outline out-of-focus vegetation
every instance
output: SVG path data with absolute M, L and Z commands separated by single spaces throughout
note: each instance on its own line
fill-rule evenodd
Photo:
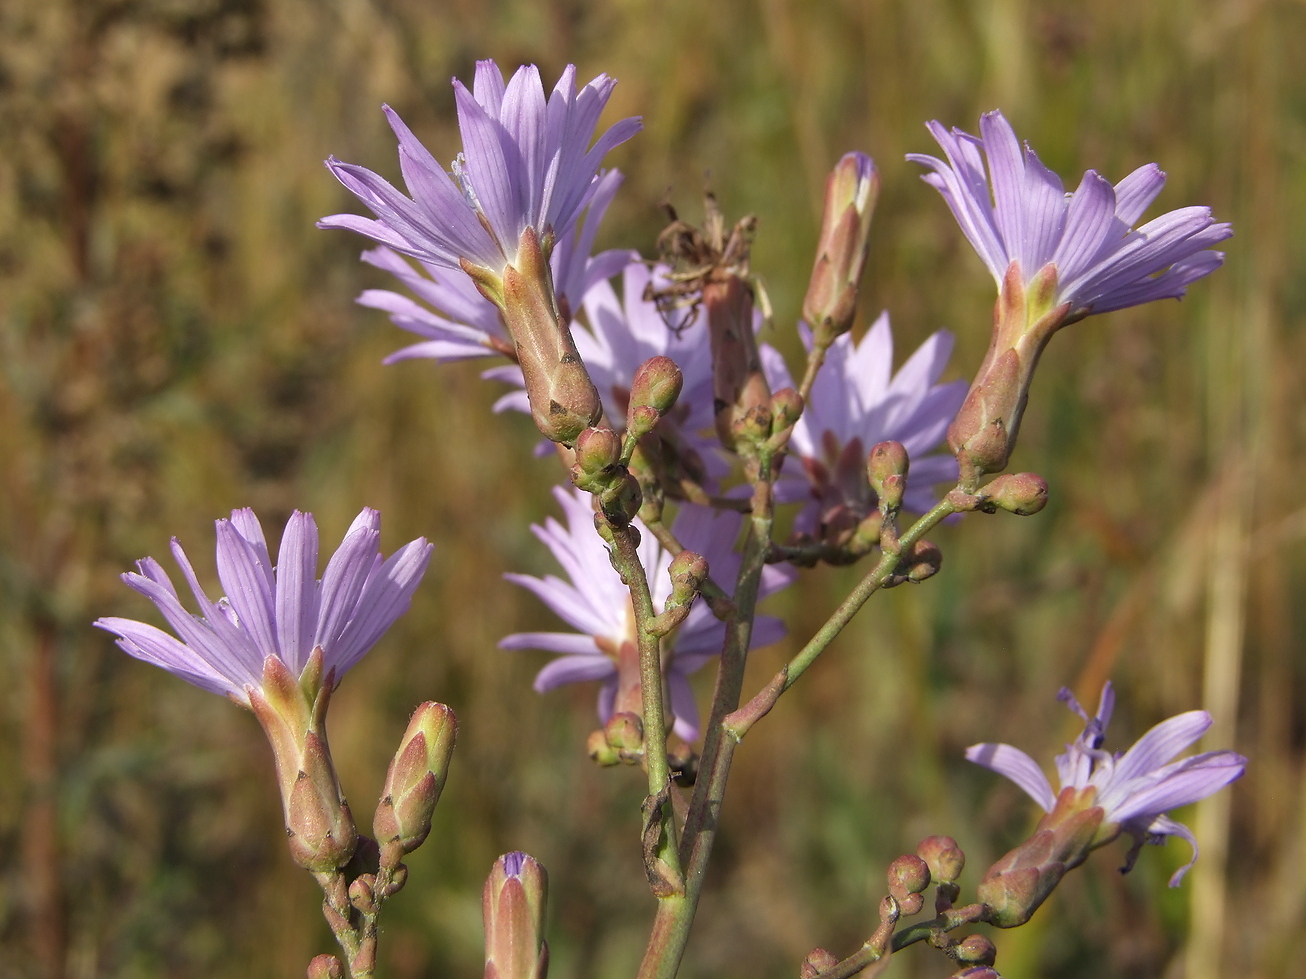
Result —
M 269 754 L 251 715 L 123 655 L 88 623 L 98 615 L 154 616 L 115 576 L 177 535 L 211 569 L 212 518 L 249 504 L 273 527 L 298 506 L 337 539 L 362 504 L 382 509 L 387 550 L 419 534 L 437 542 L 436 558 L 411 612 L 347 680 L 333 701 L 333 747 L 356 812 L 366 822 L 390 752 L 418 699 L 445 700 L 461 717 L 460 744 L 432 838 L 412 859 L 409 888 L 388 907 L 381 948 L 384 977 L 475 976 L 480 968 L 480 885 L 497 853 L 525 848 L 550 868 L 553 975 L 583 979 L 631 974 L 651 915 L 637 844 L 640 780 L 629 770 L 597 770 L 583 756 L 594 691 L 531 692 L 538 654 L 497 651 L 503 633 L 554 626 L 547 611 L 500 575 L 550 567 L 526 526 L 549 513 L 557 463 L 531 456 L 537 437 L 525 416 L 494 417 L 477 365 L 379 364 L 405 337 L 353 296 L 385 278 L 356 260 L 363 240 L 312 227 L 323 214 L 359 208 L 320 166 L 329 152 L 397 178 L 394 146 L 378 106 L 389 101 L 443 159 L 458 143 L 449 84 L 482 57 L 620 78 L 609 117 L 643 114 L 645 131 L 609 158 L 628 175 L 601 242 L 651 250 L 664 193 L 690 218 L 708 181 L 730 214 L 762 217 L 755 258 L 778 313 L 774 343 L 795 354 L 792 326 L 811 263 L 823 173 L 848 148 L 872 153 L 884 175 L 862 317 L 891 309 L 900 358 L 939 326 L 958 333 L 952 376 L 968 376 L 986 346 L 993 287 L 939 199 L 901 155 L 933 148 L 924 120 L 974 129 L 980 111 L 997 106 L 1070 183 L 1090 165 L 1114 179 L 1154 159 L 1170 173 L 1161 207 L 1207 202 L 1236 227 L 1226 266 L 1187 298 L 1083 322 L 1056 339 L 1043 363 L 1014 465 L 1048 477 L 1053 503 L 1033 519 L 972 516 L 938 533 L 947 561 L 936 580 L 880 595 L 742 749 L 686 976 L 790 977 L 813 944 L 848 955 L 871 931 L 885 865 L 928 833 L 953 833 L 971 858 L 965 885 L 1032 825 L 1032 807 L 1014 786 L 961 760 L 968 743 L 1010 740 L 1046 761 L 1076 729 L 1052 697 L 1063 683 L 1090 699 L 1108 675 L 1122 692 L 1111 744 L 1121 748 L 1162 717 L 1201 704 L 1218 716 L 1208 747 L 1232 746 L 1252 757 L 1248 776 L 1206 809 L 1179 814 L 1202 836 L 1203 861 L 1178 891 L 1163 884 L 1188 851 L 1175 840 L 1120 877 L 1121 843 L 1073 874 L 1028 928 L 996 936 L 1007 977 L 1286 976 L 1306 927 L 1306 656 L 1303 366 L 1306 362 L 1306 78 L 1297 67 L 1306 9 L 1288 0 L 1140 2 L 681 0 L 12 0 L 0 6 L 0 948 L 13 977 L 288 977 L 330 944 L 313 884 L 285 855 Z M 858 572 L 819 570 L 773 604 L 800 640 L 818 625 Z M 945 961 L 921 948 L 895 961 L 896 976 L 943 976 Z M 793 646 L 759 651 L 749 685 L 768 677 Z

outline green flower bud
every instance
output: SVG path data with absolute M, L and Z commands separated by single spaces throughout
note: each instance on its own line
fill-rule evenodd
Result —
M 683 386 L 683 373 L 669 357 L 658 355 L 644 362 L 637 370 L 632 380 L 630 392 L 630 410 L 643 406 L 653 408 L 659 416 L 667 413 L 675 405 Z
M 949 836 L 929 836 L 918 845 L 916 852 L 926 863 L 934 880 L 941 883 L 951 883 L 956 881 L 964 870 L 965 856 L 955 840 Z
M 867 258 L 870 223 L 879 189 L 879 176 L 870 158 L 860 153 L 849 153 L 842 158 L 827 179 L 825 204 L 815 263 L 803 305 L 803 316 L 810 326 L 819 345 L 826 347 L 839 335 L 848 331 L 852 326 L 860 282 Z
M 1034 473 L 1002 474 L 980 490 L 982 501 L 978 508 L 990 514 L 999 509 L 1019 515 L 1033 515 L 1045 507 L 1048 496 L 1048 485 L 1042 477 Z
M 969 936 L 957 945 L 954 950 L 958 963 L 976 966 L 993 966 L 996 956 L 996 948 L 991 940 L 981 934 L 974 934 Z
M 807 954 L 800 967 L 800 979 L 814 979 L 818 975 L 835 967 L 839 961 L 834 954 L 823 948 L 817 947 Z
M 391 851 L 384 859 L 387 864 L 397 863 L 398 855 L 414 851 L 425 840 L 430 831 L 432 814 L 444 786 L 457 732 L 456 718 L 452 710 L 443 704 L 425 702 L 415 711 L 388 770 L 380 802 L 374 816 L 373 831 L 383 849 Z
M 547 972 L 548 951 L 544 936 L 544 925 L 547 897 L 547 873 L 542 865 L 525 853 L 515 852 L 500 856 L 486 882 L 483 894 L 483 910 L 486 958 L 485 979 L 544 979 Z

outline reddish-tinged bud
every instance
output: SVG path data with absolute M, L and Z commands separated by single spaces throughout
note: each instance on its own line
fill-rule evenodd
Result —
M 457 726 L 453 711 L 445 705 L 427 702 L 417 708 L 389 767 L 381 798 L 374 816 L 373 828 L 387 864 L 397 863 L 399 855 L 413 851 L 425 840 L 430 830 L 433 811 L 443 789 L 456 738 Z
M 339 960 L 335 955 L 323 954 L 315 957 L 311 960 L 307 969 L 307 979 L 344 979 L 344 970 Z
M 1045 507 L 1048 496 L 1048 485 L 1042 477 L 1034 473 L 1003 474 L 981 488 L 980 494 L 982 501 L 978 508 L 990 514 L 999 509 L 1019 515 L 1031 515 L 1039 512 Z
M 919 894 L 929 887 L 931 880 L 930 870 L 925 861 L 915 854 L 907 854 L 896 858 L 890 866 L 887 875 L 888 886 L 890 894 L 901 903 L 906 895 Z
M 630 392 L 630 405 L 632 409 L 638 406 L 652 407 L 658 415 L 663 415 L 673 407 L 681 392 L 683 384 L 683 373 L 669 357 L 658 355 L 644 362 L 637 370 L 632 380 Z
M 1066 871 L 1081 864 L 1095 844 L 1100 845 L 1103 841 L 1096 838 L 1104 815 L 1100 807 L 1083 804 L 1096 797 L 1096 788 L 1090 787 L 1083 790 L 1067 787 L 1061 793 L 1053 810 L 1042 818 L 1033 836 L 1003 857 L 989 869 L 977 889 L 977 896 L 987 907 L 984 920 L 999 927 L 1013 927 L 1025 923 L 1055 888 Z
M 775 434 L 788 428 L 795 424 L 804 410 L 804 401 L 802 397 L 795 389 L 787 387 L 777 392 L 772 396 L 770 406 L 772 420 L 771 433 Z
M 1018 261 L 1010 264 L 995 307 L 993 331 L 989 349 L 962 407 L 947 433 L 948 444 L 959 460 L 962 488 L 973 493 L 981 476 L 1004 469 L 1015 444 L 1035 368 L 1045 346 L 1055 332 L 1066 323 L 1070 310 L 1069 304 L 1051 306 L 1057 291 L 1057 267 L 1049 262 L 1026 286 Z
M 636 439 L 642 438 L 654 429 L 661 415 L 656 409 L 648 405 L 632 405 L 627 414 L 627 431 L 630 436 Z
M 894 441 L 886 441 L 875 444 L 868 454 L 866 465 L 867 476 L 870 486 L 882 500 L 889 496 L 897 496 L 900 504 L 902 490 L 906 487 L 904 480 L 909 470 L 909 459 L 905 448 L 901 443 Z M 898 477 L 897 483 L 891 486 L 890 481 Z M 892 506 L 897 509 L 897 503 Z
M 803 306 L 803 316 L 812 329 L 818 346 L 826 347 L 838 336 L 851 328 L 855 312 L 860 282 L 867 258 L 869 230 L 879 187 L 879 177 L 871 158 L 859 153 L 849 153 L 840 160 L 827 180 L 825 203 L 816 259 Z
M 753 298 L 750 286 L 741 276 L 731 274 L 709 282 L 703 288 L 702 296 L 707 315 L 713 370 L 713 393 L 717 435 L 724 446 L 733 450 L 741 436 L 751 439 L 766 438 L 770 430 L 770 391 L 762 369 L 753 328 Z
M 823 948 L 817 947 L 807 954 L 800 967 L 800 979 L 813 979 L 820 974 L 835 967 L 839 961 L 834 954 Z
M 503 271 L 501 299 L 482 289 L 486 296 L 499 304 L 515 348 L 535 422 L 540 431 L 550 440 L 570 445 L 583 430 L 596 422 L 602 411 L 600 398 L 577 351 L 568 325 L 561 317 L 557 308 L 551 271 L 534 228 L 528 226 L 521 236 L 516 266 L 509 265 Z
M 918 583 L 931 577 L 940 570 L 942 562 L 942 554 L 938 546 L 927 540 L 919 540 L 902 556 L 902 563 L 907 569 L 907 577 L 909 581 Z
M 377 906 L 375 898 L 375 876 L 371 874 L 363 874 L 350 883 L 348 891 L 351 904 L 360 911 L 370 914 L 377 912 Z
M 631 712 L 616 712 L 608 721 L 604 729 L 604 735 L 608 744 L 619 751 L 638 752 L 644 748 L 644 732 L 642 719 L 636 714 Z
M 333 870 L 348 862 L 354 852 L 357 841 L 357 833 L 347 804 L 341 796 L 337 778 L 325 745 L 312 731 L 306 735 L 302 759 L 302 767 L 291 791 L 285 812 L 288 841 L 292 856 L 301 867 L 316 872 Z
M 483 894 L 486 960 L 485 979 L 544 979 L 547 971 L 548 951 L 544 936 L 544 925 L 547 897 L 547 875 L 542 865 L 525 853 L 512 852 L 498 858 L 486 883 Z
M 973 966 L 954 973 L 953 979 L 1004 979 L 1001 975 L 990 966 Z
M 993 966 L 996 956 L 996 948 L 991 940 L 981 934 L 974 934 L 967 937 L 954 948 L 954 953 L 959 963 L 975 966 Z
M 965 854 L 951 836 L 929 836 L 918 845 L 916 852 L 926 863 L 934 880 L 940 883 L 953 883 L 960 877 L 965 865 Z

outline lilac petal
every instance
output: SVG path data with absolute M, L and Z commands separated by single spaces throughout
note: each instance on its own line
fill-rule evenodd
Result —
M 1246 758 L 1230 751 L 1219 751 L 1191 757 L 1153 773 L 1153 784 L 1131 791 L 1121 803 L 1113 805 L 1114 800 L 1104 793 L 1101 801 L 1111 821 L 1126 823 L 1144 817 L 1150 817 L 1203 799 L 1239 778 L 1245 772 Z
M 1025 182 L 1022 205 L 1023 227 L 1021 240 L 1018 245 L 1021 264 L 1030 276 L 1052 260 L 1065 228 L 1067 208 L 1063 185 L 1059 177 L 1042 164 L 1032 150 L 1026 147 L 1024 155 Z
M 499 641 L 498 648 L 509 650 L 537 650 L 570 655 L 604 655 L 592 636 L 575 633 L 549 632 L 528 632 L 507 635 Z
M 1113 228 L 1123 232 L 1126 227 L 1118 223 L 1116 194 L 1109 181 L 1090 170 L 1085 173 L 1080 185 L 1070 200 L 1064 235 L 1052 259 L 1057 266 L 1059 281 L 1074 280 L 1094 263 L 1109 244 L 1108 237 Z
M 429 564 L 433 548 L 423 537 L 402 546 L 369 577 L 358 600 L 356 614 L 345 628 L 335 648 L 328 651 L 331 665 L 336 667 L 338 676 L 351 668 L 410 606 L 411 599 Z
M 1147 832 L 1160 837 L 1177 836 L 1187 841 L 1192 849 L 1192 858 L 1172 874 L 1167 886 L 1174 887 L 1179 886 L 1183 878 L 1191 867 L 1196 863 L 1199 855 L 1199 849 L 1196 838 L 1192 831 L 1186 826 L 1165 816 L 1158 816 L 1149 826 Z
M 1021 256 L 1025 227 L 1023 195 L 1025 188 L 1024 160 L 1020 145 L 1012 128 L 1000 111 L 996 110 L 982 115 L 980 125 L 981 136 L 988 161 L 993 189 L 995 222 L 1009 258 L 1018 260 Z M 1032 275 L 1034 270 L 1026 269 L 1026 275 Z
M 1154 163 L 1149 163 L 1137 169 L 1116 184 L 1114 191 L 1117 202 L 1116 215 L 1126 226 L 1133 226 L 1160 193 L 1166 181 L 1166 174 Z
M 541 579 L 531 576 L 512 573 L 506 573 L 503 578 L 532 592 L 566 623 L 579 631 L 589 635 L 606 636 L 611 630 L 613 624 L 597 614 L 576 588 L 555 577 Z
M 237 692 L 239 688 L 198 655 L 196 651 L 154 626 L 128 619 L 116 617 L 103 617 L 96 620 L 93 625 L 117 635 L 119 647 L 132 656 L 160 667 L 210 692 L 222 694 Z
M 564 684 L 602 679 L 616 675 L 616 666 L 604 655 L 573 655 L 559 657 L 548 664 L 537 674 L 533 686 L 536 692 L 542 693 Z
M 459 126 L 465 149 L 466 177 L 506 257 L 516 254 L 520 230 L 520 194 L 517 175 L 520 171 L 520 161 L 498 118 L 491 118 L 460 81 L 455 80 L 454 85 Z
M 281 657 L 295 676 L 301 672 L 311 653 L 318 616 L 318 584 L 316 578 L 318 555 L 318 531 L 312 515 L 296 510 L 284 529 L 279 551 L 276 578 L 276 619 Z
M 966 750 L 965 756 L 968 760 L 994 771 L 1013 781 L 1039 804 L 1045 811 L 1051 812 L 1055 804 L 1056 797 L 1045 775 L 1033 759 L 1022 751 L 1006 744 L 985 743 L 972 746 Z
M 1135 743 L 1116 764 L 1114 772 L 1114 781 L 1126 781 L 1156 770 L 1199 739 L 1210 728 L 1212 721 L 1208 712 L 1201 710 L 1194 710 L 1170 718 L 1154 726 Z
M 600 687 L 597 697 L 597 713 L 601 722 L 606 723 L 614 715 L 615 701 L 618 690 L 618 682 L 614 671 L 613 675 L 607 678 Z
M 474 78 L 473 94 L 476 100 L 491 117 L 499 118 L 505 91 L 505 84 L 501 71 L 493 60 L 477 60 Z
M 351 528 L 329 561 L 320 584 L 319 601 L 320 614 L 314 637 L 314 645 L 322 647 L 325 654 L 329 653 L 353 615 L 358 603 L 358 599 L 379 555 L 379 531 L 365 527 Z
M 249 635 L 263 656 L 279 654 L 275 625 L 275 601 L 269 568 L 261 563 L 256 548 L 240 535 L 228 520 L 220 520 L 216 522 L 218 576 L 241 626 Z

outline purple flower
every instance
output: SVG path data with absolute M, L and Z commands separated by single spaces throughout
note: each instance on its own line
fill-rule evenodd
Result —
M 552 518 L 531 528 L 562 566 L 569 581 L 555 576 L 504 575 L 507 579 L 530 590 L 576 631 L 520 633 L 505 637 L 499 644 L 504 649 L 539 649 L 561 654 L 537 674 L 534 687 L 540 693 L 566 683 L 602 679 L 597 714 L 604 723 L 613 715 L 619 687 L 619 668 L 624 662 L 637 664 L 633 615 L 628 591 L 611 565 L 606 547 L 594 530 L 591 496 L 557 487 L 553 493 L 565 514 L 567 527 Z M 675 734 L 688 741 L 698 735 L 698 713 L 687 677 L 721 651 L 725 627 L 702 601 L 697 601 L 663 653 L 671 711 L 675 716 Z M 740 560 L 732 550 L 740 525 L 740 515 L 683 504 L 672 527 L 680 543 L 706 557 L 712 577 L 724 587 L 736 577 Z M 646 570 L 654 604 L 659 610 L 671 593 L 671 583 L 667 571 L 673 555 L 662 549 L 651 533 L 641 527 L 640 560 Z M 781 621 L 765 615 L 756 618 L 752 644 L 759 646 L 778 641 L 786 633 Z M 792 569 L 772 564 L 762 573 L 761 596 L 770 595 L 793 581 Z
M 1075 808 L 1101 807 L 1102 826 L 1116 829 L 1093 845 L 1107 842 L 1121 830 L 1132 835 L 1135 841 L 1124 870 L 1131 868 L 1143 843 L 1161 844 L 1170 835 L 1183 837 L 1193 848 L 1193 858 L 1172 876 L 1169 886 L 1176 886 L 1197 858 L 1197 843 L 1191 830 L 1166 816 L 1166 812 L 1209 796 L 1241 776 L 1248 760 L 1229 750 L 1206 752 L 1171 763 L 1173 757 L 1200 739 L 1212 723 L 1207 711 L 1193 710 L 1158 723 L 1124 753 L 1110 753 L 1101 749 L 1114 704 L 1114 693 L 1109 682 L 1104 686 L 1096 716 L 1091 718 L 1065 687 L 1057 696 L 1087 723 L 1083 732 L 1055 761 L 1063 794 L 1070 790 L 1080 796 Z M 965 757 L 1012 780 L 1050 814 L 1059 800 L 1039 766 L 1026 753 L 1009 745 L 988 743 L 967 748 Z
M 1154 164 L 1143 165 L 1114 186 L 1094 171 L 1087 171 L 1074 194 L 1065 194 L 1060 178 L 1045 167 L 1027 144 L 1023 151 L 1012 128 L 998 110 L 981 116 L 981 139 L 933 121 L 927 125 L 947 156 L 947 162 L 925 154 L 909 154 L 907 159 L 933 169 L 922 178 L 941 192 L 968 239 L 988 267 L 1000 289 L 1012 263 L 1019 263 L 1020 275 L 1027 285 L 1048 265 L 1055 267 L 1056 295 L 1050 306 L 1069 304 L 1068 320 L 1184 294 L 1188 284 L 1210 273 L 1223 262 L 1223 254 L 1208 249 L 1232 235 L 1230 224 L 1214 222 L 1209 208 L 1194 206 L 1168 212 L 1134 230 L 1132 226 L 1161 191 L 1166 175 Z
M 937 448 L 966 393 L 965 381 L 939 384 L 954 342 L 948 331 L 937 331 L 918 348 L 896 374 L 892 374 L 893 340 L 887 312 L 882 314 L 858 344 L 849 333 L 841 334 L 829 347 L 826 362 L 791 438 L 791 453 L 799 457 L 806 479 L 788 466 L 776 488 L 780 498 L 790 503 L 810 496 L 816 498 L 801 519 L 808 525 L 826 517 L 834 508 L 849 507 L 864 516 L 876 508 L 866 474 L 866 455 L 875 444 L 889 439 L 903 443 L 911 460 L 905 505 L 914 511 L 925 512 L 937 501 L 932 491 L 935 484 L 957 480 L 957 463 L 950 455 L 926 454 Z M 759 350 L 772 390 L 795 386 L 780 353 L 764 343 Z M 802 324 L 800 334 L 806 347 L 811 349 L 811 332 Z
M 383 246 L 363 253 L 362 260 L 391 273 L 418 298 L 419 302 L 397 292 L 378 289 L 365 290 L 357 299 L 361 305 L 386 311 L 395 325 L 425 339 L 404 348 L 386 358 L 386 364 L 419 357 L 447 361 L 513 353 L 513 347 L 497 306 L 483 295 L 467 275 L 422 262 L 419 270 L 392 249 Z M 596 179 L 594 194 L 583 217 L 557 242 L 550 259 L 560 309 L 577 310 L 588 291 L 639 257 L 630 250 L 610 250 L 590 256 L 599 224 L 623 178 L 617 170 L 610 170 Z
M 350 229 L 428 264 L 456 269 L 465 261 L 498 275 L 517 259 L 519 242 L 529 227 L 545 242 L 565 237 L 595 191 L 595 177 L 605 153 L 639 131 L 639 118 L 627 118 L 613 125 L 590 146 L 598 119 L 611 94 L 616 81 L 602 74 L 577 91 L 574 66 L 568 66 L 547 100 L 537 67 L 521 66 L 506 86 L 494 61 L 480 61 L 477 65 L 473 92 L 456 79 L 453 83 L 464 147 L 447 173 L 388 106 L 384 111 L 399 141 L 401 171 L 411 199 L 369 169 L 330 158 L 326 164 L 340 181 L 375 213 L 376 221 L 351 214 L 332 215 L 319 221 L 319 227 Z
M 198 617 L 186 610 L 165 570 L 149 556 L 136 563 L 140 571 L 121 575 L 125 583 L 154 602 L 179 639 L 150 624 L 118 617 L 100 618 L 93 624 L 118 636 L 118 645 L 128 654 L 161 667 L 203 689 L 226 695 L 249 708 L 251 691 L 262 687 L 265 658 L 276 657 L 297 678 L 304 670 L 313 651 L 320 649 L 324 675 L 333 675 L 336 684 L 407 608 L 429 562 L 432 546 L 421 538 L 406 544 L 384 561 L 379 551 L 380 513 L 367 507 L 355 519 L 318 581 L 318 530 L 311 514 L 294 511 L 283 533 L 275 570 L 258 518 L 249 508 L 232 511 L 231 518 L 216 520 L 217 574 L 226 594 L 216 602 L 209 599 L 180 543 L 174 538 L 170 549 L 200 608 Z

